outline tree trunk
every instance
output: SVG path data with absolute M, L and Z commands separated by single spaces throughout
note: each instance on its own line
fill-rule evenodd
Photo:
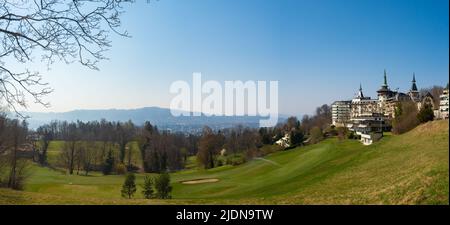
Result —
M 129 147 L 128 152 L 128 167 L 131 168 L 131 163 L 132 149 L 133 148 Z
M 14 136 L 14 145 L 11 162 L 11 171 L 9 175 L 8 186 L 10 188 L 14 188 L 14 187 L 16 183 L 16 176 L 17 158 L 17 150 L 19 146 L 19 133 L 17 130 L 18 128 L 16 124 L 16 128 Z
M 36 159 L 37 151 L 36 152 L 37 146 L 36 148 L 37 144 L 36 146 L 36 141 L 33 141 L 33 156 L 32 161 L 35 162 L 39 159 L 39 157 L 38 155 L 38 159 Z
M 18 141 L 18 139 L 17 134 L 16 137 L 14 139 L 14 145 L 12 159 L 11 166 L 11 170 L 8 183 L 8 187 L 10 188 L 14 188 L 16 181 L 16 175 L 17 159 Z
M 77 161 L 77 175 L 79 175 L 80 169 L 81 161 L 79 158 Z
M 70 158 L 69 169 L 69 174 L 71 174 L 72 176 L 74 169 L 74 161 L 75 147 L 75 143 L 73 142 L 71 146 Z
M 87 165 L 86 164 L 85 172 L 85 176 L 88 176 L 89 170 L 90 172 L 90 167 L 91 163 L 89 161 Z
M 44 140 L 43 153 L 42 152 L 43 156 L 43 161 L 40 163 L 43 165 L 47 165 L 47 152 L 49 144 L 49 141 Z
M 209 154 L 210 168 L 214 168 L 213 153 L 214 152 L 210 151 Z
M 125 152 L 126 142 L 121 142 L 119 147 L 120 149 L 119 148 L 120 152 L 120 161 L 123 165 L 125 157 Z

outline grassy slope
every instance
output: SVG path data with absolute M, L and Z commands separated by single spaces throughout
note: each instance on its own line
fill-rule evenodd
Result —
M 318 144 L 270 155 L 264 159 L 257 159 L 237 167 L 225 166 L 206 171 L 191 169 L 172 174 L 174 199 L 165 201 L 155 200 L 144 200 L 138 192 L 135 200 L 120 199 L 120 187 L 123 181 L 123 176 L 103 176 L 94 173 L 91 177 L 69 176 L 57 171 L 37 167 L 24 192 L 16 192 L 0 188 L 0 203 L 27 204 L 138 204 L 189 204 L 193 203 L 258 204 L 448 204 L 449 192 L 449 144 L 448 121 L 435 121 L 421 126 L 406 134 L 398 136 L 387 136 L 381 141 L 370 146 L 364 146 L 356 141 L 329 139 Z M 214 183 L 188 185 L 179 183 L 180 181 L 201 178 L 219 178 L 220 182 Z M 143 175 L 139 174 L 137 183 L 142 183 Z

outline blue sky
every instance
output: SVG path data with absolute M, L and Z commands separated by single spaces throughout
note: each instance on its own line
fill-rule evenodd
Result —
M 55 64 L 50 71 L 42 71 L 45 79 L 56 90 L 46 98 L 53 106 L 47 109 L 30 103 L 29 111 L 66 111 L 75 109 L 134 108 L 149 106 L 168 107 L 173 96 L 169 94 L 169 86 L 173 81 L 184 80 L 191 82 L 193 72 L 201 72 L 204 80 L 279 80 L 280 112 L 285 114 L 300 115 L 314 112 L 316 106 L 331 103 L 335 100 L 351 98 L 362 83 L 365 94 L 374 97 L 382 82 L 383 70 L 387 69 L 389 86 L 405 91 L 409 90 L 412 73 L 416 73 L 418 88 L 434 85 L 444 85 L 448 82 L 449 66 L 449 2 L 445 0 L 374 0 L 370 1 L 360 0 L 244 0 L 160 0 L 151 2 L 141 1 L 128 7 L 123 17 L 123 26 L 133 38 L 112 37 L 113 47 L 107 54 L 110 59 L 99 64 L 100 71 L 93 71 L 76 64 L 67 65 L 62 63 Z

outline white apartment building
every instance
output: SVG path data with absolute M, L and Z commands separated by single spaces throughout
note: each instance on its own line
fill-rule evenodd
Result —
M 351 101 L 336 101 L 331 105 L 332 121 L 332 125 L 337 126 L 346 126 L 347 121 L 350 121 L 351 105 Z
M 443 90 L 443 94 L 441 95 L 440 96 L 439 113 L 439 117 L 442 119 L 448 119 L 449 117 L 449 91 L 450 90 L 447 89 Z

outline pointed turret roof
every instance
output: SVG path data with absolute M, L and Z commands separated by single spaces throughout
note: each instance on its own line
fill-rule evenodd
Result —
M 387 81 L 387 77 L 386 70 L 384 70 L 384 80 L 383 84 L 379 90 L 377 92 L 379 93 L 388 92 L 390 91 L 388 87 Z
M 363 97 L 364 99 L 364 94 L 363 94 L 361 82 L 360 84 L 359 91 L 357 97 L 362 99 Z
M 416 91 L 414 92 L 418 91 L 416 84 L 415 73 L 413 73 L 413 77 L 411 91 Z

